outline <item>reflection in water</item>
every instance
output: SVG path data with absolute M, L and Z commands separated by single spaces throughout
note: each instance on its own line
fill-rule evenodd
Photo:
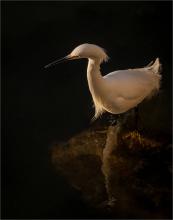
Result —
M 165 138 L 159 140 L 148 138 L 137 132 L 123 131 L 119 125 L 115 126 L 95 126 L 72 138 L 66 143 L 60 144 L 54 144 L 52 148 L 52 161 L 57 170 L 67 178 L 71 185 L 82 192 L 84 200 L 88 201 L 99 213 L 106 213 L 115 218 L 171 218 L 171 176 L 172 172 L 171 165 L 171 153 L 172 147 Z

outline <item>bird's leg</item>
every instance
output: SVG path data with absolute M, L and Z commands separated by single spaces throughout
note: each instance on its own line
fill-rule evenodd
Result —
M 118 120 L 114 118 L 116 117 L 112 114 L 110 114 L 109 119 L 110 125 L 112 126 L 116 125 L 117 121 Z
M 119 114 L 116 116 L 118 117 L 117 120 L 117 124 L 121 124 L 122 120 L 122 116 L 123 115 Z
M 123 120 L 123 115 L 121 114 L 113 115 L 115 114 L 110 114 L 109 119 L 110 124 L 111 126 L 118 125 L 118 124 L 121 125 L 122 124 L 124 119 Z

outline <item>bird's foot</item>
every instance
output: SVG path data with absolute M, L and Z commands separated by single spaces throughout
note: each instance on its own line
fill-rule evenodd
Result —
M 110 126 L 114 126 L 117 125 L 117 120 L 113 119 L 115 120 L 112 120 L 110 124 L 112 125 Z
M 111 126 L 115 126 L 117 123 L 117 119 L 114 119 L 116 118 L 112 115 L 110 115 L 109 118 L 109 122 Z

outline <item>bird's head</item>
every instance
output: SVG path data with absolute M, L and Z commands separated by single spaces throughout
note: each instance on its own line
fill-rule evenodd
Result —
M 92 44 L 85 43 L 78 46 L 68 55 L 67 56 L 53 62 L 45 66 L 45 68 L 46 68 L 53 65 L 69 60 L 81 59 L 84 58 L 98 60 L 100 63 L 104 61 L 106 62 L 108 59 L 109 58 L 104 49 L 96 45 Z
M 92 44 L 85 43 L 85 44 L 80 45 L 73 50 L 70 54 L 69 56 L 75 58 L 76 56 L 76 60 L 77 59 L 83 58 L 100 59 L 102 63 L 102 61 L 107 61 L 108 59 L 108 57 L 104 49 L 96 45 Z

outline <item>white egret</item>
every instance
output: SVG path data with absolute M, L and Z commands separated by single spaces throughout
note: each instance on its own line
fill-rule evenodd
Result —
M 63 58 L 59 60 L 53 62 L 45 66 L 45 68 L 67 60 L 72 60 L 84 58 L 88 58 L 87 77 L 88 83 L 94 104 L 95 108 L 95 114 L 94 119 L 98 118 L 100 115 L 106 111 L 115 114 L 120 114 L 125 112 L 135 107 L 145 99 L 150 97 L 158 91 L 160 86 L 161 77 L 160 73 L 161 65 L 158 58 L 152 63 L 142 68 L 127 69 L 123 70 L 119 70 L 115 71 L 103 76 L 100 71 L 100 65 L 104 60 L 105 62 L 108 60 L 108 56 L 104 50 L 104 49 L 96 45 L 92 44 L 85 43 L 75 48 L 70 54 Z

